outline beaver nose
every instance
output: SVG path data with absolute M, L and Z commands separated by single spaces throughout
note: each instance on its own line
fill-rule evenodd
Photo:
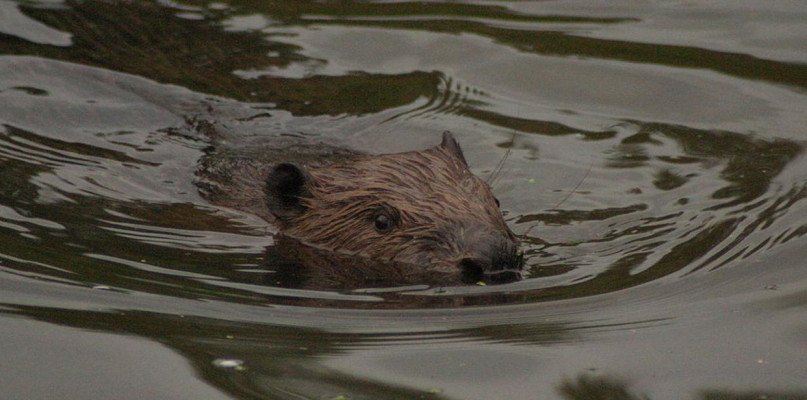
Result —
M 504 280 L 509 281 L 521 279 L 520 271 L 524 264 L 523 254 L 518 245 L 508 238 L 497 234 L 492 234 L 481 238 L 471 246 L 471 250 L 466 256 L 459 260 L 459 266 L 465 280 L 478 281 L 486 277 L 498 281 Z

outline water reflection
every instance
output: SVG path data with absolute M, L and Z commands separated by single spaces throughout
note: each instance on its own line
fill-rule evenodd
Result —
M 33 54 L 54 59 L 79 60 L 84 64 L 102 67 L 179 85 L 199 92 L 215 94 L 245 101 L 273 102 L 280 108 L 299 114 L 312 115 L 329 114 L 333 115 L 370 113 L 411 103 L 419 97 L 431 95 L 440 80 L 438 73 L 416 72 L 392 76 L 365 74 L 350 76 L 331 77 L 315 76 L 304 79 L 289 79 L 264 76 L 254 79 L 241 79 L 233 71 L 288 65 L 305 59 L 296 46 L 273 40 L 267 41 L 262 33 L 226 31 L 219 25 L 226 14 L 209 9 L 204 12 L 204 19 L 178 18 L 155 2 L 78 2 L 65 9 L 23 7 L 24 13 L 59 31 L 71 32 L 74 45 L 65 48 L 43 46 L 13 37 L 7 37 L 0 41 L 0 54 Z
M 237 399 L 267 398 L 336 398 L 340 396 L 357 398 L 409 399 L 427 395 L 431 398 L 444 398 L 438 393 L 430 393 L 428 388 L 417 390 L 361 378 L 311 362 L 315 358 L 337 355 L 356 345 L 357 341 L 349 335 L 339 335 L 313 330 L 264 326 L 205 319 L 137 312 L 107 313 L 24 307 L 20 307 L 12 314 L 20 314 L 62 325 L 107 332 L 132 334 L 151 339 L 168 346 L 186 358 L 201 378 Z M 243 361 L 242 368 L 219 368 L 216 361 L 222 359 Z
M 453 388 L 510 393 L 513 374 L 521 385 L 571 399 L 602 398 L 647 399 L 644 388 L 659 389 L 658 378 L 677 370 L 677 387 L 702 399 L 805 398 L 798 367 L 805 340 L 803 273 L 799 241 L 807 231 L 803 118 L 807 65 L 720 48 L 662 44 L 650 37 L 616 40 L 604 28 L 643 26 L 651 30 L 663 15 L 614 9 L 607 13 L 513 11 L 521 7 L 564 7 L 571 3 L 355 2 L 278 1 L 184 2 L 21 2 L 0 0 L 0 23 L 0 49 L 0 274 L 2 313 L 66 326 L 148 338 L 182 354 L 203 379 L 235 398 L 296 397 L 441 398 L 440 388 L 409 381 L 425 370 L 455 380 Z M 272 141 L 286 135 L 378 152 L 411 149 L 446 128 L 458 132 L 474 171 L 500 170 L 495 184 L 512 227 L 523 236 L 529 259 L 526 279 L 499 285 L 447 282 L 417 271 L 310 254 L 273 237 L 273 228 L 257 218 L 213 206 L 199 197 L 194 182 L 198 164 L 218 133 L 229 140 Z M 451 346 L 481 368 L 469 374 L 441 352 Z M 402 351 L 387 358 L 387 369 L 365 360 L 380 351 Z M 217 368 L 216 359 L 242 360 L 244 370 Z M 38 358 L 76 368 L 70 359 L 37 353 Z M 327 364 L 342 357 L 353 363 L 344 369 Z M 495 168 L 506 149 L 512 150 L 502 170 Z M 783 26 L 761 25 L 773 37 Z M 377 378 L 375 368 L 393 374 Z
M 585 374 L 581 374 L 574 379 L 568 379 L 558 386 L 558 391 L 565 400 L 649 400 L 649 396 L 633 394 L 629 391 L 625 382 L 616 378 L 604 376 L 597 376 Z
M 787 392 L 763 390 L 735 391 L 721 390 L 708 390 L 702 392 L 699 398 L 703 400 L 753 400 L 766 399 L 789 400 L 802 400 L 807 399 L 807 392 Z
M 619 177 L 623 169 L 641 169 L 647 176 L 647 181 L 635 181 L 629 186 L 622 186 L 620 201 L 629 204 L 623 207 L 611 199 L 612 207 L 591 209 L 573 209 L 567 204 L 562 209 L 521 216 L 516 223 L 543 228 L 529 230 L 532 237 L 563 225 L 596 225 L 604 234 L 584 242 L 549 242 L 546 236 L 531 239 L 534 256 L 550 258 L 570 247 L 582 247 L 599 254 L 534 264 L 535 275 L 545 275 L 549 265 L 574 265 L 594 275 L 565 287 L 557 295 L 564 296 L 617 290 L 658 279 L 670 274 L 694 272 L 702 268 L 712 270 L 799 237 L 803 227 L 791 225 L 786 216 L 805 196 L 804 184 L 776 183 L 787 166 L 801 155 L 803 147 L 800 143 L 780 139 L 766 140 L 729 132 L 715 132 L 661 124 L 629 124 L 618 128 L 617 140 L 599 139 L 617 142 L 606 149 L 605 176 Z M 600 269 L 586 265 L 593 259 L 595 264 L 609 263 Z M 551 296 L 555 288 L 542 291 L 540 296 Z M 785 232 L 772 227 L 786 224 Z M 581 193 L 576 197 L 585 198 L 587 194 Z
M 256 3 L 245 0 L 232 2 L 236 4 L 247 4 L 267 15 L 278 15 L 280 22 L 291 25 L 308 24 L 395 28 L 399 29 L 457 33 L 471 33 L 490 38 L 521 51 L 554 56 L 575 56 L 679 67 L 714 70 L 724 74 L 749 79 L 758 79 L 801 87 L 807 86 L 807 67 L 798 63 L 787 63 L 760 59 L 749 55 L 706 50 L 701 48 L 601 39 L 569 34 L 575 32 L 574 28 L 568 28 L 563 24 L 616 24 L 637 22 L 636 17 L 611 17 L 591 18 L 569 15 L 532 16 L 515 14 L 504 7 L 481 5 L 426 3 L 375 4 L 298 2 L 291 5 L 287 3 Z M 530 23 L 531 29 L 498 23 L 504 21 Z M 438 14 L 441 18 L 428 18 Z M 404 15 L 409 18 L 395 18 Z
M 278 254 L 260 254 L 271 239 L 256 226 L 246 227 L 200 202 L 191 183 L 197 163 L 218 134 L 230 141 L 278 140 L 285 128 L 281 104 L 248 104 L 210 98 L 129 77 L 27 58 L 9 60 L 8 88 L 25 88 L 2 92 L 11 108 L 6 108 L 2 151 L 8 208 L 43 207 L 38 220 L 65 227 L 51 246 L 62 249 L 65 236 L 73 248 L 57 252 L 59 258 L 72 254 L 73 260 L 91 259 L 84 266 L 95 266 L 100 259 L 118 264 L 116 272 L 96 283 L 159 291 L 153 286 L 121 279 L 123 266 L 144 271 L 141 254 L 155 254 L 151 261 L 172 269 L 200 272 L 212 277 L 184 285 L 187 291 L 224 289 L 206 287 L 221 276 L 236 283 L 254 284 L 256 275 L 289 287 L 326 289 L 389 286 L 392 278 L 378 275 L 382 268 L 363 268 L 373 276 L 351 285 L 333 275 L 309 274 L 305 285 L 298 274 L 288 274 Z M 625 121 L 600 131 L 582 130 L 554 122 L 510 116 L 486 108 L 485 104 L 461 99 L 450 107 L 459 116 L 520 133 L 510 145 L 515 150 L 527 149 L 530 155 L 509 160 L 524 169 L 541 160 L 534 146 L 522 145 L 531 136 L 551 141 L 586 143 L 575 156 L 593 160 L 579 183 L 582 187 L 564 197 L 569 201 L 531 213 L 532 193 L 515 191 L 513 203 L 525 210 L 513 218 L 528 246 L 529 279 L 516 285 L 474 289 L 443 289 L 455 283 L 414 274 L 397 285 L 432 284 L 431 291 L 403 290 L 407 304 L 451 306 L 543 301 L 612 292 L 671 276 L 681 276 L 701 270 L 713 270 L 802 236 L 807 227 L 786 221 L 798 210 L 805 195 L 804 184 L 782 176 L 802 154 L 802 144 L 792 140 L 762 138 L 734 132 L 707 130 L 671 124 Z M 99 110 L 92 101 L 75 108 L 64 107 L 48 88 L 36 88 L 35 79 L 50 73 L 67 82 L 72 73 L 93 84 L 89 87 L 110 92 Z M 118 111 L 118 124 L 125 128 L 82 136 L 80 131 L 91 130 L 111 117 L 105 111 L 122 98 L 136 110 L 157 110 L 158 120 Z M 59 111 L 52 120 L 33 121 L 29 113 L 12 108 L 22 100 L 33 107 Z M 450 97 L 464 89 L 454 84 L 450 90 L 432 81 L 425 97 Z M 152 5 L 126 5 L 141 14 L 140 23 L 151 23 L 157 16 Z M 230 285 L 241 296 L 267 299 L 267 289 Z M 36 10 L 53 18 L 61 13 L 95 13 L 79 4 L 73 10 Z M 170 23 L 197 30 L 199 22 L 172 18 Z M 56 270 L 66 269 L 58 259 L 35 260 Z M 217 31 L 221 36 L 252 40 L 249 33 Z M 23 236 L 12 234 L 10 245 L 26 237 L 47 240 L 30 231 Z M 294 292 L 271 292 L 268 298 L 278 302 Z M 204 261 L 209 253 L 216 253 L 217 269 Z M 263 273 L 239 265 L 265 265 L 270 262 Z M 75 46 L 58 52 L 95 50 Z M 9 227 L 20 217 L 8 212 Z M 133 54 L 115 53 L 121 63 Z M 209 42 L 206 46 L 228 46 L 228 42 Z M 503 176 L 504 181 L 517 182 L 519 176 Z M 115 57 L 106 57 L 104 66 L 111 67 Z M 23 241 L 21 249 L 40 245 Z M 373 76 L 365 76 L 367 84 L 375 85 Z M 339 271 L 345 268 L 322 268 L 318 271 Z M 461 294 L 467 298 L 436 299 Z M 553 237 L 573 236 L 573 242 Z M 33 63 L 32 72 L 19 72 Z M 16 125 L 36 127 L 40 133 Z M 72 129 L 60 129 L 65 120 Z

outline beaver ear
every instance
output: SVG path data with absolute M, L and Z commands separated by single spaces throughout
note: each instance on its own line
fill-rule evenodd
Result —
M 268 176 L 265 189 L 267 204 L 269 211 L 281 221 L 285 221 L 303 214 L 306 208 L 301 199 L 312 196 L 307 186 L 310 176 L 299 166 L 289 163 L 283 163 L 274 167 Z
M 459 144 L 452 134 L 448 131 L 444 131 L 440 147 L 443 147 L 460 160 L 468 167 L 468 164 L 461 149 Z

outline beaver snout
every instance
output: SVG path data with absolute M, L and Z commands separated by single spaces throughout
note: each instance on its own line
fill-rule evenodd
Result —
M 521 280 L 521 273 L 524 263 L 523 253 L 514 239 L 507 237 L 496 232 L 474 237 L 470 246 L 470 250 L 458 261 L 458 265 L 465 281 L 475 282 L 488 280 L 498 282 Z

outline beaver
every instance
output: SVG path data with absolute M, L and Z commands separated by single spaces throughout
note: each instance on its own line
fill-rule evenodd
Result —
M 425 150 L 381 155 L 367 155 L 323 144 L 273 145 L 270 150 L 259 146 L 232 146 L 228 149 L 217 148 L 200 163 L 197 182 L 201 194 L 212 203 L 255 214 L 274 224 L 282 236 L 295 239 L 307 246 L 344 255 L 358 256 L 374 262 L 409 266 L 413 269 L 444 277 L 443 281 L 466 282 L 520 270 L 524 263 L 518 239 L 504 221 L 499 204 L 489 185 L 472 173 L 457 141 L 450 132 L 443 132 L 441 144 Z M 283 155 L 295 154 L 295 161 L 277 162 Z

